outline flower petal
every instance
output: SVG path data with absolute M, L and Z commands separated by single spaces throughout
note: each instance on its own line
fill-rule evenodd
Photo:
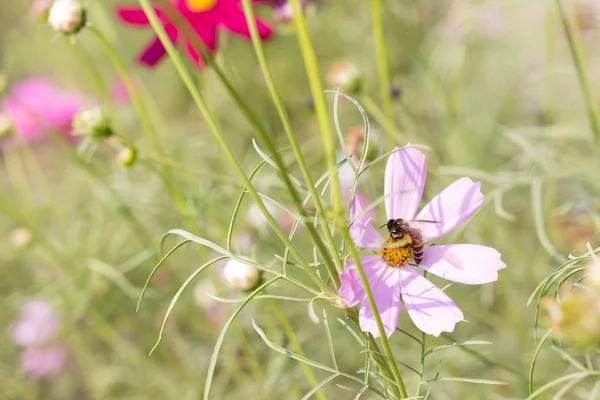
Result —
M 379 258 L 381 263 L 378 268 L 368 271 L 365 265 L 365 272 L 370 275 L 369 280 L 377 308 L 381 318 L 385 334 L 389 338 L 396 329 L 398 324 L 398 321 L 401 305 L 400 306 L 399 275 L 400 268 L 392 268 L 388 266 Z M 376 338 L 380 337 L 380 333 L 374 315 L 373 311 L 367 299 L 363 299 L 359 314 L 359 323 L 362 331 L 371 333 Z
M 384 244 L 385 243 L 381 236 L 370 222 L 373 213 L 363 213 L 363 209 L 358 196 L 355 196 L 350 212 L 350 218 L 354 221 L 349 228 L 349 233 L 356 246 L 364 248 L 370 245 Z
M 143 9 L 136 7 L 123 6 L 119 6 L 115 8 L 115 12 L 120 19 L 126 23 L 130 25 L 137 26 L 144 26 L 149 25 L 149 21 Z M 160 17 L 161 11 L 155 7 L 155 10 Z
M 501 260 L 499 252 L 495 249 L 484 246 L 465 244 L 430 246 L 425 248 L 424 257 L 419 266 L 430 273 L 449 280 L 466 284 L 484 284 L 498 280 L 498 270 L 505 268 L 506 266 Z
M 249 29 L 244 13 L 240 11 L 234 12 L 223 14 L 219 22 L 229 30 L 234 33 L 247 38 L 251 38 Z M 267 39 L 273 32 L 272 28 L 257 18 L 256 23 L 258 30 L 259 35 L 262 40 Z
M 148 45 L 140 55 L 138 59 L 140 63 L 150 66 L 155 66 L 162 58 L 166 54 L 166 50 L 163 45 L 161 41 L 158 37 L 155 37 L 153 41 Z M 175 27 L 171 25 L 166 25 L 165 30 L 169 37 L 172 42 L 175 43 L 178 37 L 178 33 Z
M 456 323 L 463 320 L 463 314 L 456 304 L 440 289 L 424 277 L 416 270 L 409 266 L 399 267 L 400 285 L 400 291 L 402 299 L 410 317 L 418 328 L 425 333 L 438 336 L 443 332 L 452 332 Z
M 420 203 L 427 175 L 425 155 L 414 147 L 407 147 L 402 149 L 396 148 L 388 159 L 385 174 L 385 204 L 388 219 L 397 219 L 401 218 L 409 220 L 413 218 Z
M 344 301 L 344 307 L 353 307 L 364 298 L 365 294 L 358 272 L 346 265 L 343 271 L 340 275 L 341 284 L 338 293 Z
M 479 208 L 483 201 L 484 197 L 480 190 L 481 184 L 465 177 L 457 180 L 446 188 L 429 202 L 418 214 L 416 220 L 424 220 L 437 221 L 440 223 L 434 224 L 428 224 L 423 227 L 422 231 L 425 241 L 430 241 L 442 236 L 454 229 L 471 217 Z

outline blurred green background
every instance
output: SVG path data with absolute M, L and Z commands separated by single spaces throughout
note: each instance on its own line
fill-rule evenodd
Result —
M 115 162 L 115 146 L 110 140 L 85 149 L 51 138 L 17 146 L 2 141 L 0 244 L 0 397 L 11 399 L 196 399 L 202 396 L 208 363 L 220 330 L 238 304 L 220 303 L 207 296 L 212 291 L 222 297 L 239 298 L 244 295 L 211 288 L 219 273 L 201 275 L 181 297 L 172 314 L 159 348 L 149 357 L 170 300 L 188 275 L 215 254 L 190 244 L 172 255 L 154 279 L 139 313 L 134 308 L 146 278 L 159 259 L 159 239 L 171 228 L 189 229 L 156 171 L 168 162 L 185 197 L 185 214 L 199 235 L 222 245 L 242 184 L 221 153 L 168 58 L 152 70 L 136 64 L 135 57 L 152 35 L 151 30 L 126 28 L 114 17 L 113 6 L 127 2 L 88 0 L 88 18 L 115 48 L 135 83 L 169 159 L 154 158 L 130 101 L 112 98 L 110 119 L 115 130 L 139 148 L 139 160 L 128 169 Z M 476 217 L 442 241 L 475 243 L 498 248 L 507 266 L 496 283 L 478 287 L 454 285 L 447 290 L 469 321 L 458 324 L 452 337 L 426 338 L 430 347 L 458 340 L 485 340 L 494 344 L 474 347 L 478 356 L 453 347 L 428 360 L 427 375 L 453 376 L 505 381 L 506 387 L 453 382 L 434 383 L 430 399 L 494 399 L 527 397 L 527 378 L 534 349 L 534 307 L 525 304 L 535 288 L 571 252 L 583 254 L 586 242 L 596 243 L 598 228 L 598 163 L 581 90 L 554 2 L 534 1 L 384 1 L 385 42 L 392 83 L 401 93 L 393 103 L 395 134 L 392 142 L 385 133 L 390 124 L 382 112 L 369 4 L 361 0 L 322 1 L 309 7 L 308 23 L 323 79 L 335 62 L 353 62 L 362 73 L 362 91 L 353 95 L 367 110 L 379 152 L 408 143 L 427 145 L 429 177 L 425 201 L 461 175 L 482 181 L 486 202 Z M 96 97 L 95 70 L 106 92 L 121 82 L 104 48 L 85 29 L 72 40 L 54 32 L 33 15 L 29 1 L 0 1 L 0 72 L 6 81 L 5 97 L 19 81 L 42 75 L 68 90 Z M 224 339 L 213 383 L 212 399 L 301 399 L 310 389 L 297 362 L 270 350 L 251 327 L 253 318 L 274 343 L 289 345 L 269 300 L 257 300 L 244 310 Z M 268 4 L 256 10 L 276 27 L 276 35 L 265 44 L 266 56 L 314 177 L 327 170 L 303 64 L 292 26 L 274 22 Z M 33 380 L 23 368 L 23 349 L 10 339 L 21 308 L 28 299 L 42 299 L 51 305 L 58 330 L 53 342 L 67 348 L 65 366 L 51 376 Z M 280 148 L 288 144 L 248 41 L 223 33 L 216 60 L 264 122 Z M 251 144 L 256 135 L 210 69 L 199 71 L 188 65 L 203 96 L 248 174 L 261 160 Z M 246 216 L 252 201 L 246 199 L 233 241 L 239 252 L 266 264 L 285 250 L 269 229 L 254 226 Z M 327 364 L 329 359 L 324 324 L 311 321 L 305 302 L 281 301 L 281 306 L 309 357 Z M 576 0 L 570 15 L 577 15 L 594 96 L 600 88 L 598 3 Z M 353 373 L 362 367 L 363 357 L 353 338 L 336 319 L 344 319 L 344 311 L 317 301 L 316 314 L 327 308 L 340 368 Z M 536 370 L 536 386 L 564 374 L 569 366 L 557 353 L 542 352 Z M 258 189 L 284 204 L 291 203 L 275 171 L 265 166 L 255 180 Z M 396 334 L 390 339 L 398 361 L 417 365 L 421 350 L 404 335 Z M 374 199 L 382 194 L 383 164 L 379 164 L 358 182 L 362 190 Z M 341 102 L 339 118 L 344 134 L 363 127 L 361 116 L 349 102 Z M 352 399 L 356 394 L 329 383 L 323 391 L 331 399 Z M 290 296 L 304 296 L 287 284 L 277 283 L 270 292 Z M 589 399 L 589 387 L 583 385 L 564 398 Z M 312 246 L 302 231 L 295 241 L 311 258 Z M 403 312 L 399 327 L 416 334 L 413 324 Z M 290 151 L 282 153 L 293 174 L 300 177 Z M 416 376 L 404 368 L 403 375 L 410 386 L 416 382 Z M 355 387 L 340 378 L 336 384 Z M 317 370 L 318 379 L 328 376 Z

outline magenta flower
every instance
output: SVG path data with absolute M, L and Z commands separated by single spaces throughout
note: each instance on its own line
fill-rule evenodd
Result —
M 59 318 L 48 301 L 43 299 L 29 299 L 21 305 L 19 319 L 14 323 L 10 329 L 10 333 L 14 343 L 20 346 L 25 347 L 43 345 L 54 339 L 59 329 Z
M 21 82 L 12 88 L 9 95 L 0 107 L 1 111 L 7 113 L 13 125 L 15 131 L 21 138 L 27 142 L 37 141 L 53 131 L 60 133 L 66 136 L 70 134 L 73 116 L 88 103 L 90 103 L 90 99 L 85 96 L 61 88 L 46 78 L 37 77 Z
M 452 332 L 456 323 L 463 320 L 463 314 L 456 304 L 441 290 L 424 277 L 417 269 L 407 263 L 413 255 L 413 240 L 407 234 L 403 238 L 404 247 L 385 247 L 385 243 L 392 243 L 392 238 L 384 240 L 363 213 L 360 201 L 355 198 L 351 211 L 350 235 L 357 246 L 373 250 L 382 249 L 378 254 L 361 257 L 361 263 L 364 268 L 384 326 L 387 337 L 396 330 L 402 302 L 414 324 L 422 331 L 438 337 L 441 332 Z M 436 196 L 416 215 L 426 180 L 426 160 L 424 154 L 412 147 L 396 148 L 388 160 L 385 175 L 385 204 L 388 220 L 402 219 L 408 222 L 410 228 L 421 234 L 424 242 L 429 242 L 446 234 L 459 226 L 478 210 L 484 198 L 480 191 L 480 183 L 476 183 L 467 178 L 458 179 Z M 488 247 L 466 244 L 427 246 L 418 266 L 430 273 L 452 281 L 468 284 L 481 284 L 497 281 L 499 270 L 505 268 L 498 251 Z M 338 293 L 349 308 L 362 301 L 359 315 L 361 330 L 372 333 L 376 338 L 380 336 L 372 310 L 365 296 L 365 292 L 354 262 L 350 259 L 340 277 L 342 283 Z
M 43 378 L 50 378 L 55 376 L 61 371 L 65 364 L 67 359 L 68 353 L 66 346 L 59 344 L 41 348 L 37 347 L 26 348 L 22 355 L 22 366 L 23 370 L 28 377 L 35 380 Z
M 241 4 L 241 0 L 176 0 L 175 6 L 179 12 L 190 24 L 199 38 L 205 45 L 210 54 L 216 51 L 218 39 L 218 28 L 222 27 L 233 33 L 246 38 L 250 38 L 250 32 Z M 190 42 L 167 17 L 165 13 L 159 8 L 155 8 L 158 16 L 161 21 L 170 40 L 175 44 L 181 39 L 184 43 L 188 54 L 198 67 L 203 68 L 204 63 L 200 55 Z M 159 38 L 155 36 L 151 43 L 147 46 L 139 57 L 140 63 L 153 67 L 165 56 L 166 51 Z M 118 16 L 127 24 L 138 27 L 150 25 L 149 21 L 142 8 L 121 6 L 116 9 Z M 258 18 L 256 22 L 260 37 L 266 40 L 273 32 L 272 28 Z M 269 0 L 253 0 L 254 3 L 266 2 Z

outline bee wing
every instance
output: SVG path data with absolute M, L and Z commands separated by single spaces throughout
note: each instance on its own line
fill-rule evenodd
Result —
M 428 241 L 428 237 L 432 237 L 436 233 L 440 227 L 441 221 L 421 220 L 410 220 L 409 223 L 410 227 L 419 231 L 421 235 L 423 241 Z

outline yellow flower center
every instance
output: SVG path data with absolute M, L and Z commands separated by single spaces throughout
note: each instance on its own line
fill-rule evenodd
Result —
M 199 12 L 206 11 L 214 7 L 216 4 L 218 0 L 185 0 L 188 7 L 191 11 L 195 12 Z
M 385 242 L 390 244 L 395 243 L 403 242 L 406 244 L 400 244 L 396 246 L 392 247 L 386 247 L 382 249 L 380 253 L 383 257 L 388 265 L 394 267 L 399 267 L 406 264 L 411 258 L 413 250 L 412 239 L 409 235 L 406 235 L 401 239 L 395 241 L 390 237 Z

